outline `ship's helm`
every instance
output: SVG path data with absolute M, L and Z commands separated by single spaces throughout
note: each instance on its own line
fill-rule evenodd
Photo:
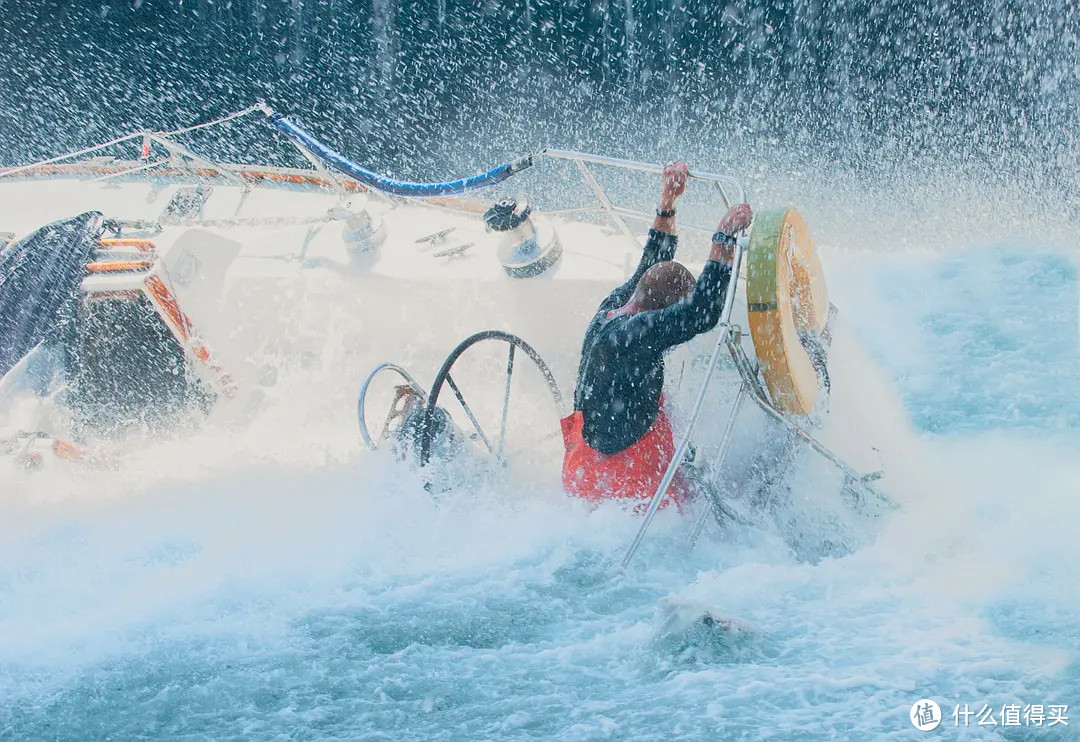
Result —
M 392 363 L 378 364 L 365 379 L 358 394 L 357 413 L 361 437 L 368 448 L 374 450 L 388 443 L 392 445 L 400 458 L 425 466 L 435 460 L 447 460 L 459 455 L 468 442 L 476 444 L 479 452 L 501 462 L 505 460 L 510 407 L 515 369 L 519 356 L 524 356 L 536 369 L 555 412 L 562 411 L 563 398 L 549 366 L 534 348 L 518 336 L 499 330 L 486 330 L 467 337 L 451 351 L 436 373 L 430 389 L 427 393 L 404 368 Z M 493 437 L 486 432 L 480 417 L 468 401 L 453 374 L 454 368 L 480 344 L 487 346 L 506 345 L 507 350 L 501 409 L 498 419 L 498 435 Z M 394 397 L 378 437 L 371 436 L 366 420 L 367 397 L 374 379 L 385 372 L 395 373 L 404 382 L 394 387 Z M 467 434 L 455 423 L 447 410 L 439 404 L 447 387 L 473 429 Z M 553 419 L 553 430 L 558 430 L 557 419 Z

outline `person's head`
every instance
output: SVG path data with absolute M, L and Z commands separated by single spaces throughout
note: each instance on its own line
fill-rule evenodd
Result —
M 646 311 L 664 308 L 688 296 L 695 285 L 695 280 L 691 272 L 683 265 L 674 261 L 662 261 L 652 266 L 642 275 L 628 304 L 633 311 Z

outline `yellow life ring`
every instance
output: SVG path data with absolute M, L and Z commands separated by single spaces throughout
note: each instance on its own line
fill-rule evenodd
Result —
M 820 391 L 818 372 L 799 335 L 825 334 L 830 306 L 826 281 L 808 229 L 803 219 L 795 209 L 788 207 L 761 212 L 755 216 L 748 253 L 746 295 L 750 329 L 758 360 L 772 401 L 783 412 L 805 415 L 813 411 Z

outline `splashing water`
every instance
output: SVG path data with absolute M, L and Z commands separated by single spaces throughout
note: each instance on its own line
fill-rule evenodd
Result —
M 663 512 L 627 575 L 613 567 L 640 522 L 629 513 L 566 501 L 548 473 L 521 472 L 434 500 L 416 476 L 381 455 L 359 454 L 345 383 L 285 384 L 260 418 L 243 430 L 211 429 L 141 448 L 119 470 L 80 477 L 0 471 L 0 739 L 918 739 L 907 712 L 922 697 L 940 702 L 949 734 L 957 705 L 1080 704 L 1080 548 L 1075 537 L 1080 443 L 1076 242 L 1077 93 L 1075 7 L 1053 2 L 779 4 L 694 2 L 497 3 L 297 2 L 277 6 L 261 2 L 4 6 L 0 30 L 12 54 L 0 90 L 0 157 L 6 164 L 51 155 L 140 127 L 169 128 L 262 99 L 320 124 L 320 134 L 381 170 L 408 177 L 467 172 L 545 144 L 657 161 L 679 156 L 706 170 L 735 172 L 746 181 L 755 206 L 794 202 L 822 244 L 833 300 L 899 391 L 918 438 L 889 468 L 901 478 L 904 506 L 853 554 L 801 562 L 775 531 L 712 534 L 687 552 L 684 523 Z M 210 150 L 238 162 L 269 156 L 265 133 L 239 131 Z M 963 739 L 1074 739 L 1069 728 L 970 728 Z M 381 359 L 350 355 L 349 373 Z
M 1076 505 L 1076 270 L 1062 254 L 1047 250 L 982 248 L 945 255 L 826 255 L 837 303 L 860 308 L 849 316 L 896 380 L 927 444 L 903 475 L 913 494 L 872 543 L 849 556 L 802 564 L 769 532 L 706 540 L 688 554 L 678 516 L 663 514 L 629 574 L 612 566 L 638 525 L 636 518 L 613 508 L 590 512 L 526 476 L 434 501 L 419 482 L 381 454 L 356 457 L 349 418 L 326 423 L 348 441 L 339 448 L 306 446 L 299 423 L 291 440 L 260 438 L 264 459 L 251 458 L 257 438 L 230 440 L 213 432 L 153 447 L 121 472 L 77 483 L 5 478 L 19 496 L 4 500 L 0 554 L 0 728 L 5 738 L 251 737 L 445 739 L 860 738 L 916 733 L 906 716 L 915 699 L 937 697 L 948 715 L 954 704 L 1069 703 L 1080 689 L 1077 564 L 1080 553 L 1072 534 Z M 694 620 L 706 611 L 735 626 L 723 632 Z M 988 339 L 986 306 L 1009 319 Z M 282 432 L 307 416 L 296 408 L 274 428 Z

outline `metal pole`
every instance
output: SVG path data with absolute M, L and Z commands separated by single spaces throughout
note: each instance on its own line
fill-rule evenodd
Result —
M 537 156 L 545 156 L 557 159 L 573 160 L 634 170 L 653 173 L 662 173 L 663 165 L 595 155 L 573 151 L 548 149 L 537 153 Z M 732 187 L 736 195 L 736 202 L 740 203 L 745 201 L 745 192 L 741 184 L 734 177 L 699 171 L 691 171 L 688 176 L 695 179 L 724 183 Z
M 331 170 L 310 151 L 294 140 L 290 138 L 290 141 L 294 146 L 313 167 L 332 183 L 334 189 L 342 200 L 346 199 L 348 194 L 337 173 Z
M 722 329 L 711 357 L 708 369 L 700 390 L 687 428 L 649 505 L 637 534 L 626 552 L 621 564 L 624 569 L 628 566 L 640 546 L 666 492 L 674 478 L 685 456 L 695 427 L 703 407 L 708 389 L 717 367 L 722 353 L 731 334 L 730 316 L 733 308 L 743 250 L 742 244 L 737 244 L 726 296 L 720 319 Z
M 798 425 L 776 410 L 770 405 L 754 395 L 753 399 L 763 411 L 778 421 L 787 425 L 795 434 L 799 438 L 809 445 L 812 449 L 834 465 L 846 476 L 856 481 L 865 482 L 868 475 L 860 475 L 852 469 L 837 456 Z
M 747 393 L 747 388 L 745 384 L 740 386 L 734 402 L 732 411 L 721 440 L 717 453 L 715 466 L 709 478 L 709 483 L 713 485 L 718 477 L 733 440 L 736 419 L 740 412 Z
M 503 456 L 508 416 L 508 408 L 510 396 L 515 353 L 516 346 L 511 344 L 509 349 L 504 400 L 504 404 L 501 419 L 497 454 L 497 458 L 501 460 Z
M 158 135 L 165 136 L 173 136 L 185 134 L 194 131 L 219 125 L 234 119 L 242 117 L 257 111 L 263 111 L 264 113 L 268 110 L 264 103 L 257 103 L 246 108 L 210 121 L 164 132 L 157 132 Z
M 637 244 L 637 240 L 633 233 L 626 224 L 607 196 L 606 193 L 596 180 L 586 164 L 580 159 L 574 161 L 586 183 L 591 189 L 603 208 L 610 213 L 612 218 L 616 225 L 623 234 Z
M 217 172 L 223 177 L 246 191 L 250 190 L 251 184 L 222 164 L 218 164 L 197 154 L 188 148 L 167 138 L 156 134 L 152 134 L 147 137 L 157 143 L 173 154 L 201 164 L 206 167 Z
M 704 494 L 708 497 L 711 502 L 712 507 L 703 508 L 692 529 L 689 539 L 690 546 L 694 544 L 699 536 L 710 509 L 719 522 L 720 518 L 722 507 L 713 487 L 729 451 L 734 435 L 735 425 L 747 393 L 746 385 L 742 383 L 737 394 L 719 446 L 717 452 L 714 471 L 706 484 L 707 490 Z
M 718 181 L 713 181 L 716 187 L 725 203 L 725 207 L 730 209 L 733 204 L 728 194 L 725 190 L 722 182 Z
M 451 376 L 447 373 L 446 382 L 450 387 L 468 418 L 472 423 L 482 442 L 490 453 L 494 454 L 494 449 L 488 439 L 481 427 L 478 421 L 465 400 L 459 388 Z
M 891 508 L 897 508 L 896 502 L 876 488 L 869 486 L 868 482 L 880 477 L 880 473 L 876 472 L 861 476 L 835 454 L 793 421 L 774 408 L 764 396 L 762 390 L 750 393 L 751 399 L 769 416 L 786 426 L 800 439 L 837 468 L 845 477 L 858 483 L 870 490 L 882 503 Z M 732 346 L 731 351 L 737 367 L 746 384 L 750 384 L 752 379 L 748 366 L 748 361 L 740 349 Z

